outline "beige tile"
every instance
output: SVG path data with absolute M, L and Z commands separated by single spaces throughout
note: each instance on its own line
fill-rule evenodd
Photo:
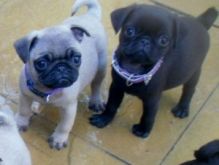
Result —
M 216 90 L 202 109 L 200 113 L 193 122 L 182 137 L 169 155 L 164 163 L 163 162 L 164 165 L 177 164 L 181 163 L 187 160 L 193 159 L 193 152 L 199 148 L 203 145 L 215 139 L 218 139 L 219 135 L 218 131 L 219 119 L 218 121 L 219 109 L 218 103 L 219 93 L 219 85 Z
M 196 16 L 198 15 L 204 11 L 209 7 L 213 7 L 213 6 L 217 8 L 219 7 L 219 1 L 217 0 L 207 0 L 209 1 L 203 0 L 185 0 L 181 1 L 177 0 L 153 0 L 151 1 L 156 2 L 163 5 L 173 8 L 186 13 L 189 14 Z
M 0 0 L 0 7 L 1 9 L 6 2 L 7 4 L 7 0 Z
M 27 11 L 27 6 L 26 8 L 25 3 L 20 3 L 23 1 L 19 0 L 16 0 L 12 1 L 8 1 L 0 11 L 0 23 L 1 21 L 0 30 L 0 57 L 1 55 L 0 66 L 1 70 L 0 77 L 1 77 L 0 82 L 0 86 L 4 86 L 4 89 L 0 89 L 0 93 L 3 90 L 9 95 L 14 98 L 14 95 L 17 95 L 18 91 L 18 78 L 22 64 L 22 63 L 19 58 L 16 54 L 14 49 L 13 46 L 14 41 L 30 31 L 34 26 L 34 24 L 31 20 L 31 17 L 26 17 L 30 14 Z
M 41 115 L 33 118 L 32 123 L 28 132 L 21 135 L 27 143 L 32 155 L 34 165 L 43 164 L 43 165 L 78 164 L 122 164 L 126 162 L 134 164 L 145 165 L 145 164 L 158 165 L 177 140 L 182 132 L 189 124 L 194 116 L 198 111 L 219 82 L 218 72 L 219 68 L 219 37 L 219 30 L 215 28 L 210 29 L 211 38 L 211 48 L 204 64 L 200 81 L 198 85 L 197 90 L 192 102 L 190 118 L 182 120 L 176 119 L 171 115 L 170 110 L 177 102 L 180 95 L 180 88 L 175 89 L 164 93 L 154 128 L 150 137 L 144 140 L 135 137 L 130 131 L 133 124 L 138 122 L 141 115 L 141 102 L 134 97 L 128 96 L 124 100 L 119 112 L 111 125 L 104 129 L 98 129 L 89 125 L 88 119 L 91 114 L 87 109 L 87 105 L 88 89 L 81 95 L 77 118 L 70 137 L 70 144 L 68 148 L 59 152 L 50 149 L 47 144 L 46 140 L 52 132 L 59 120 L 58 110 L 53 107 L 49 107 L 45 108 Z M 72 0 L 68 0 L 64 2 L 61 0 L 46 0 L 42 1 L 30 0 L 18 0 L 8 1 L 2 5 L 4 0 L 0 0 L 0 54 L 1 58 L 0 63 L 0 94 L 5 96 L 10 103 L 11 99 L 15 104 L 12 103 L 13 110 L 17 111 L 18 85 L 18 77 L 22 63 L 17 56 L 13 48 L 13 42 L 20 37 L 35 29 L 38 29 L 56 24 L 69 16 Z M 179 143 L 179 147 L 170 154 L 166 164 L 169 165 L 180 162 L 183 160 L 192 158 L 192 151 L 212 138 L 216 138 L 218 126 L 211 121 L 216 119 L 217 114 L 212 107 L 218 107 L 218 93 L 214 95 L 205 107 L 207 109 L 212 109 L 211 113 L 204 111 L 200 114 L 200 119 L 211 125 L 209 129 L 197 119 L 183 139 Z M 104 85 L 104 94 L 106 99 L 111 80 L 110 75 L 111 66 L 110 65 L 111 55 L 118 43 L 118 35 L 115 35 L 110 22 L 110 12 L 117 8 L 137 2 L 150 4 L 150 0 L 112 0 L 110 1 L 100 0 L 103 7 L 103 22 L 109 37 L 108 58 L 108 73 Z M 218 6 L 218 0 L 212 0 L 208 1 L 202 0 L 186 0 L 182 1 L 162 0 L 161 2 L 169 6 L 193 15 L 197 15 L 203 11 L 208 7 L 213 5 Z M 198 131 L 202 127 L 209 130 L 206 134 Z M 183 144 L 187 144 L 188 150 L 183 150 Z M 193 136 L 196 137 L 201 136 L 203 137 L 194 139 Z M 122 162 L 115 158 L 116 157 L 124 161 Z M 191 140 L 191 147 L 189 147 L 189 142 Z M 207 115 L 206 119 L 203 114 Z M 179 158 L 179 154 L 183 155 Z
M 95 164 L 102 165 L 121 165 L 126 163 L 121 161 L 120 161 L 106 153 L 104 151 L 90 145 L 86 142 L 78 138 L 74 138 L 72 146 L 72 149 L 69 155 L 70 163 L 68 164 L 72 165 L 76 164 L 87 165 L 97 165 Z
M 33 122 L 32 122 L 31 126 L 27 132 L 22 134 L 22 135 L 27 143 L 31 153 L 34 164 L 58 165 L 63 164 L 84 164 L 82 165 L 97 164 L 103 165 L 112 164 L 118 165 L 120 164 L 124 164 L 123 162 L 113 157 L 109 154 L 104 151 L 99 149 L 85 141 L 82 140 L 72 135 L 70 135 L 69 139 L 69 143 L 67 148 L 60 151 L 58 151 L 50 149 L 46 141 L 47 138 L 54 128 L 55 125 L 50 123 L 46 120 L 38 116 L 38 117 L 33 118 Z

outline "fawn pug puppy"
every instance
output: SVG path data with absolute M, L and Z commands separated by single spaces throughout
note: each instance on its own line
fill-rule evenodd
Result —
M 61 119 L 53 133 L 48 140 L 50 147 L 58 149 L 61 149 L 67 145 L 68 137 L 74 122 L 77 108 L 79 94 L 87 85 L 91 83 L 91 95 L 89 105 L 91 109 L 98 111 L 104 108 L 104 104 L 100 92 L 101 83 L 105 75 L 107 50 L 107 41 L 105 32 L 100 20 L 101 20 L 101 8 L 97 0 L 77 0 L 74 5 L 72 11 L 72 17 L 68 18 L 62 23 L 58 25 L 33 32 L 15 42 L 14 46 L 18 55 L 25 64 L 22 70 L 20 78 L 20 92 L 19 111 L 16 116 L 17 124 L 21 130 L 25 130 L 29 125 L 30 118 L 33 114 L 30 107 L 33 101 L 37 101 L 43 104 L 51 104 L 60 108 L 61 115 Z M 80 7 L 84 5 L 88 7 L 88 11 L 84 15 L 74 16 Z
M 112 81 L 109 92 L 109 96 L 105 111 L 101 114 L 96 114 L 90 118 L 90 123 L 96 127 L 103 128 L 111 122 L 116 114 L 118 108 L 123 99 L 124 94 L 127 93 L 136 96 L 142 100 L 143 106 L 143 113 L 139 123 L 133 126 L 132 131 L 136 136 L 144 138 L 148 136 L 153 126 L 157 112 L 160 99 L 163 91 L 183 84 L 183 90 L 179 103 L 171 110 L 175 117 L 184 118 L 189 115 L 189 105 L 201 72 L 201 67 L 209 47 L 209 36 L 207 31 L 212 25 L 217 16 L 217 11 L 211 8 L 197 18 L 186 16 L 180 16 L 165 9 L 155 6 L 135 4 L 127 7 L 118 9 L 112 12 L 111 17 L 113 28 L 117 34 L 120 30 L 119 43 L 114 55 L 112 65 Z
M 31 165 L 31 157 L 28 149 L 20 135 L 17 127 L 13 112 L 6 107 L 2 110 L 0 110 L 0 165 Z

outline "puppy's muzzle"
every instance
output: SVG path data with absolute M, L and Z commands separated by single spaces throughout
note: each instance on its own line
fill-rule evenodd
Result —
M 149 39 L 145 38 L 141 38 L 141 39 L 133 41 L 127 44 L 122 44 L 121 46 L 123 51 L 126 56 L 132 58 L 132 56 L 138 56 L 139 59 L 142 55 L 143 56 L 145 57 L 148 56 L 151 50 L 151 43 Z
M 63 88 L 71 86 L 77 79 L 78 75 L 78 70 L 76 68 L 72 68 L 72 67 L 66 64 L 57 64 L 52 68 L 47 71 L 47 73 L 40 75 L 40 77 L 39 78 L 42 84 L 49 88 L 55 89 L 58 88 Z

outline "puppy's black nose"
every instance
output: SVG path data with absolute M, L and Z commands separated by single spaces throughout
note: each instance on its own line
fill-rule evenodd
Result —
M 60 72 L 64 72 L 65 71 L 65 67 L 63 66 L 59 66 L 58 69 Z
M 144 38 L 139 41 L 140 46 L 144 51 L 148 53 L 150 51 L 151 47 L 151 40 L 148 38 Z

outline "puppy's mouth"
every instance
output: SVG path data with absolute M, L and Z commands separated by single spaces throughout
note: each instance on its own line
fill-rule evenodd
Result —
M 150 65 L 141 64 L 133 62 L 129 60 L 124 59 L 119 61 L 118 59 L 119 64 L 121 67 L 122 68 L 128 72 L 132 74 L 143 74 L 148 72 L 148 71 L 154 66 L 150 64 Z
M 127 54 L 124 52 L 117 53 L 116 51 L 116 54 L 118 63 L 120 66 L 122 68 L 128 72 L 132 74 L 143 74 L 148 72 L 154 65 L 150 60 L 145 60 L 147 59 L 141 57 L 144 57 L 144 54 L 141 53 L 143 53 L 142 51 L 139 55 L 139 52 L 135 54 L 131 54 L 129 51 L 129 54 Z

